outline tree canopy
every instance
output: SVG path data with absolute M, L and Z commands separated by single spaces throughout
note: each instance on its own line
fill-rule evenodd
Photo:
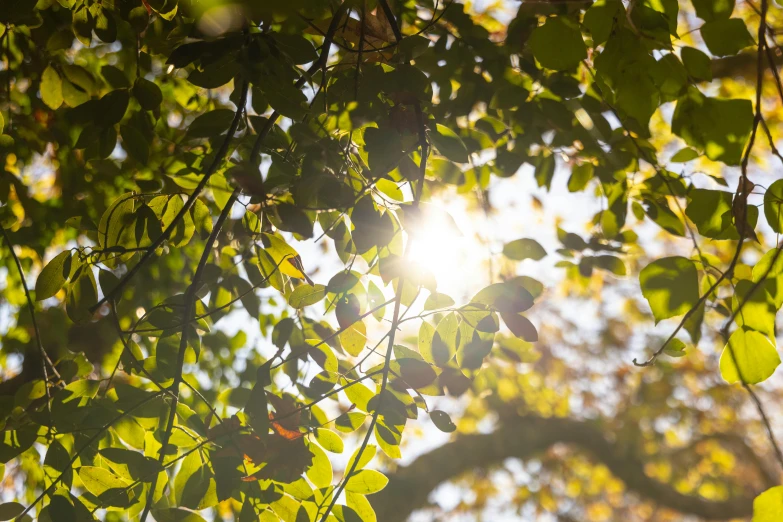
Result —
M 452 0 L 5 0 L 0 8 L 0 278 L 0 520 L 395 522 L 423 509 L 433 518 L 455 513 L 549 520 L 783 520 L 782 456 L 775 432 L 782 393 L 775 317 L 783 302 L 783 184 L 781 169 L 783 14 L 773 0 L 562 0 L 462 3 Z

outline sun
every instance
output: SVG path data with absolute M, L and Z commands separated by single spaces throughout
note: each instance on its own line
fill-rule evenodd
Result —
M 483 219 L 468 210 L 462 201 L 433 202 L 424 209 L 421 220 L 409 231 L 411 242 L 409 257 L 414 264 L 433 274 L 438 284 L 438 292 L 447 294 L 456 299 L 467 299 L 488 283 L 489 278 L 488 251 L 487 246 L 482 244 L 478 226 Z

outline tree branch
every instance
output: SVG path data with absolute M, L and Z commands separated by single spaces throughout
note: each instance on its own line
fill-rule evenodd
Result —
M 668 509 L 709 519 L 720 520 L 748 517 L 752 514 L 753 497 L 737 497 L 722 501 L 708 500 L 701 497 L 681 493 L 672 486 L 658 481 L 645 475 L 643 462 L 623 451 L 590 422 L 568 419 L 528 416 L 512 419 L 490 434 L 474 434 L 462 436 L 418 458 L 408 466 L 399 468 L 389 476 L 390 482 L 383 491 L 369 497 L 379 520 L 386 522 L 403 522 L 413 512 L 427 505 L 429 494 L 440 484 L 472 470 L 499 464 L 509 458 L 529 459 L 557 444 L 568 444 L 587 452 L 610 469 L 615 476 L 623 481 L 628 489 L 640 496 Z
M 157 248 L 170 237 L 173 231 L 191 208 L 197 198 L 206 186 L 210 178 L 224 159 L 228 151 L 229 145 L 238 127 L 247 99 L 249 84 L 246 80 L 242 86 L 241 94 L 234 117 L 229 128 L 225 139 L 210 165 L 205 172 L 203 177 L 195 189 L 187 199 L 182 208 L 169 225 L 147 249 L 137 263 L 124 275 L 113 289 L 89 309 L 93 313 L 107 301 L 116 297 L 139 270 L 152 256 Z
M 303 75 L 295 82 L 294 86 L 298 89 L 302 87 L 307 79 L 309 77 L 321 68 L 325 67 L 333 41 L 333 37 L 336 32 L 343 15 L 348 7 L 348 2 L 343 2 L 335 13 L 325 34 L 324 39 L 319 57 Z M 260 152 L 262 143 L 280 116 L 279 112 L 275 110 L 266 121 L 262 129 L 260 129 L 250 155 L 251 161 L 258 165 L 260 164 Z
M 211 253 L 215 242 L 239 195 L 239 189 L 235 189 L 232 193 L 216 222 L 211 233 L 208 238 L 190 285 L 185 294 L 184 317 L 177 362 L 175 377 L 170 389 L 173 393 L 166 429 L 163 434 L 162 443 L 158 460 L 159 468 L 163 469 L 166 451 L 172 432 L 176 415 L 179 393 L 179 386 L 183 379 L 183 369 L 188 343 L 188 335 L 191 329 L 188 318 L 192 316 L 195 302 L 200 285 L 202 275 Z M 144 510 L 140 518 L 140 522 L 145 522 L 152 507 L 158 478 L 156 474 L 149 490 Z
M 0 226 L 0 229 L 17 268 L 21 284 L 24 290 L 34 331 L 38 349 L 41 357 L 42 372 L 44 377 L 47 400 L 47 408 L 50 408 L 51 396 L 49 378 L 47 368 L 48 363 L 54 376 L 61 381 L 61 377 L 45 350 L 42 343 L 35 313 L 35 306 L 28 289 L 23 268 L 19 259 L 14 250 L 13 245 L 4 227 Z

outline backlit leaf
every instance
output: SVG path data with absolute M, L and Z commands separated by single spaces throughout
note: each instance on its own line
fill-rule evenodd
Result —
M 583 60 L 587 58 L 587 50 L 580 31 L 575 27 L 566 22 L 560 17 L 547 18 L 544 25 L 540 26 L 534 30 L 530 38 L 530 46 L 537 61 L 546 68 L 556 70 L 567 70 L 575 67 Z
M 44 267 L 36 281 L 35 289 L 37 302 L 53 296 L 63 287 L 70 275 L 71 267 L 71 250 L 66 250 L 57 255 Z
M 521 260 L 528 259 L 539 260 L 546 256 L 546 252 L 542 246 L 536 241 L 533 239 L 523 238 L 505 244 L 503 248 L 503 254 L 507 257 L 514 260 Z
M 743 328 L 738 328 L 731 336 L 721 355 L 720 362 L 720 371 L 724 380 L 730 384 L 738 382 L 745 384 L 758 384 L 771 376 L 780 363 L 780 358 L 775 346 L 768 337 L 756 331 Z
M 668 257 L 652 262 L 643 269 L 640 274 L 640 282 L 643 295 L 647 300 L 653 313 L 656 322 L 672 317 L 682 315 L 695 306 L 699 298 L 698 279 L 696 267 L 692 261 L 683 257 Z
M 41 97 L 45 104 L 55 111 L 63 102 L 63 94 L 62 81 L 60 76 L 55 69 L 49 66 L 44 70 L 41 80 L 40 91 L 41 89 Z

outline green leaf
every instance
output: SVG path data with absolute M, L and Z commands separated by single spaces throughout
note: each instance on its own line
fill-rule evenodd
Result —
M 130 97 L 127 89 L 118 89 L 108 93 L 101 98 L 99 102 L 99 109 L 98 121 L 105 126 L 112 126 L 118 123 L 123 119 L 129 103 Z
M 574 68 L 583 60 L 587 58 L 587 48 L 578 29 L 566 23 L 562 17 L 547 18 L 544 25 L 537 27 L 531 35 L 529 45 L 537 61 L 546 68 L 556 70 L 566 70 Z
M 676 153 L 672 157 L 670 161 L 673 163 L 684 163 L 692 160 L 698 157 L 700 153 L 690 148 L 686 147 L 681 149 Z
M 142 453 L 118 447 L 107 447 L 99 450 L 100 455 L 108 461 L 109 465 L 116 474 L 126 481 L 150 481 L 159 468 L 157 460 L 151 457 L 144 456 Z
M 724 380 L 730 384 L 738 382 L 745 384 L 758 384 L 771 376 L 780 363 L 780 358 L 774 345 L 768 337 L 759 332 L 744 328 L 738 328 L 731 336 L 721 355 L 720 362 L 720 371 Z
M 110 65 L 104 65 L 101 69 L 101 74 L 110 86 L 115 89 L 126 89 L 131 87 L 131 83 L 125 73 L 117 67 Z
M 158 196 L 152 199 L 148 204 L 158 218 L 162 230 L 172 225 L 176 217 L 183 208 L 184 203 L 180 195 L 176 194 L 169 196 Z M 168 240 L 169 244 L 174 247 L 181 247 L 189 243 L 195 231 L 195 226 L 190 212 L 186 212 L 181 220 L 176 225 Z
M 92 31 L 94 27 L 94 21 L 86 5 L 83 5 L 72 13 L 72 27 L 75 35 L 84 46 L 89 47 L 91 43 Z
M 729 165 L 738 165 L 740 161 L 752 127 L 753 119 L 752 102 L 744 99 L 720 99 L 706 97 L 694 88 L 690 88 L 687 94 L 679 99 L 672 119 L 672 132 L 683 138 L 688 145 L 704 151 L 708 158 L 714 161 L 721 161 Z
M 357 356 L 361 353 L 365 346 L 367 341 L 366 325 L 361 321 L 357 321 L 346 328 L 340 333 L 339 338 L 342 346 L 351 356 Z
M 405 200 L 404 196 L 402 191 L 397 184 L 387 179 L 383 178 L 376 181 L 375 187 L 388 197 L 394 200 L 401 202 Z
M 775 339 L 775 318 L 777 310 L 774 299 L 767 288 L 777 286 L 771 281 L 766 281 L 758 285 L 751 280 L 738 280 L 734 287 L 735 291 L 731 301 L 732 310 L 737 312 L 735 319 L 737 326 L 757 331 Z
M 178 508 L 164 508 L 160 509 L 152 509 L 151 513 L 156 522 L 207 522 L 198 514 L 189 510 Z
M 291 59 L 292 63 L 299 65 L 313 62 L 318 58 L 318 54 L 310 41 L 299 35 L 279 33 L 272 33 L 277 48 L 284 53 Z
M 697 80 L 712 81 L 712 74 L 711 61 L 708 55 L 698 49 L 691 47 L 683 47 L 680 55 L 684 66 L 690 76 Z
M 429 352 L 422 351 L 421 341 L 419 345 L 421 353 L 424 359 L 442 367 L 447 365 L 457 352 L 458 342 L 459 322 L 455 313 L 450 313 L 443 318 L 438 324 L 433 335 Z
M 783 180 L 775 180 L 768 188 L 764 195 L 764 214 L 771 228 L 777 233 L 783 232 Z
M 346 492 L 346 503 L 348 507 L 354 510 L 362 522 L 377 522 L 377 516 L 372 506 L 365 496 L 357 493 L 350 492 Z M 346 521 L 353 520 L 346 516 Z M 407 41 L 409 38 L 405 38 L 403 42 Z
M 12 211 L 10 206 L 2 206 L 0 209 L 0 225 L 4 228 L 8 229 L 14 226 L 18 220 L 16 214 Z
M 318 445 L 310 444 L 309 449 L 313 456 L 311 466 L 307 469 L 306 474 L 315 486 L 321 488 L 325 488 L 330 486 L 333 478 L 333 471 L 331 463 L 325 452 Z
M 719 57 L 733 55 L 754 43 L 745 23 L 742 19 L 734 18 L 720 19 L 706 22 L 700 30 L 703 39 L 707 47 L 712 54 Z
M 23 512 L 25 508 L 22 504 L 15 502 L 10 502 L 6 503 L 0 504 L 0 521 L 7 521 L 15 519 L 17 516 Z
M 685 356 L 686 344 L 682 341 L 678 339 L 674 338 L 668 343 L 664 349 L 665 354 L 671 357 L 677 358 Z
M 342 453 L 344 450 L 344 443 L 340 437 L 332 431 L 322 428 L 317 428 L 315 431 L 315 439 L 325 450 L 334 453 Z
M 382 490 L 388 483 L 388 478 L 378 471 L 368 469 L 364 469 L 352 475 L 346 484 L 345 489 L 347 491 L 366 495 L 375 493 Z
M 279 204 L 275 206 L 275 210 L 281 221 L 277 225 L 279 229 L 291 232 L 298 234 L 307 239 L 313 237 L 313 225 L 306 213 L 302 210 L 293 205 L 287 204 Z
M 669 204 L 665 198 L 661 198 L 657 200 L 649 199 L 645 199 L 646 207 L 645 212 L 655 223 L 668 232 L 674 235 L 681 237 L 685 237 L 685 226 L 673 211 L 669 208 Z
M 145 6 L 141 5 L 130 10 L 128 17 L 128 21 L 136 32 L 140 33 L 145 30 L 149 22 L 149 14 Z
M 534 324 L 525 317 L 520 314 L 512 313 L 500 313 L 503 320 L 511 332 L 517 337 L 528 342 L 534 342 L 538 341 L 538 334 Z
M 97 6 L 93 13 L 95 26 L 94 31 L 97 37 L 102 41 L 106 43 L 111 43 L 117 40 L 117 27 L 116 22 L 111 12 Z
M 16 392 L 14 396 L 15 399 L 14 404 L 20 407 L 25 408 L 33 401 L 41 398 L 46 395 L 46 384 L 43 380 L 37 379 L 35 380 L 24 383 Z
M 391 171 L 396 167 L 402 156 L 402 144 L 398 133 L 389 129 L 382 129 L 367 127 L 364 132 L 365 149 L 368 154 L 368 162 L 370 167 L 376 176 L 380 176 Z
M 70 275 L 71 269 L 71 257 L 72 253 L 69 249 L 60 253 L 54 258 L 43 268 L 36 281 L 35 288 L 36 301 L 40 301 L 52 297 L 63 287 Z
M 585 164 L 578 165 L 573 168 L 568 183 L 568 188 L 569 192 L 578 192 L 584 189 L 593 177 L 594 173 L 594 166 L 589 163 L 583 163 Z
M 783 516 L 783 486 L 776 486 L 766 490 L 755 498 L 753 502 L 753 515 L 752 522 L 779 522 Z
M 657 109 L 660 102 L 660 91 L 654 79 L 654 73 L 657 68 L 657 62 L 649 53 L 644 43 L 646 39 L 621 26 L 615 26 L 603 50 L 594 60 L 598 80 L 612 89 L 615 106 L 622 112 L 621 117 L 626 116 L 634 120 L 627 123 L 636 126 L 646 127 L 652 115 Z M 667 31 L 664 27 L 660 31 Z
M 698 276 L 695 264 L 687 258 L 677 256 L 660 259 L 649 264 L 640 272 L 640 282 L 643 295 L 647 300 L 653 313 L 656 323 L 664 319 L 685 314 L 689 310 L 694 307 L 699 299 Z
M 378 448 L 374 445 L 367 445 L 364 449 L 359 456 L 361 448 L 359 446 L 353 453 L 347 463 L 346 469 L 351 469 L 358 455 L 359 459 L 355 469 L 358 471 L 366 467 L 373 459 L 377 453 Z
M 258 436 L 263 437 L 267 435 L 270 427 L 268 405 L 267 397 L 265 389 L 271 384 L 271 377 L 270 372 L 272 362 L 271 360 L 258 367 L 256 374 L 256 381 L 253 387 L 244 409 L 249 418 L 249 423 Z
M 379 422 L 375 427 L 374 432 L 375 436 L 380 448 L 389 458 L 398 459 L 402 457 L 401 451 L 399 446 L 401 437 L 398 431 L 394 431 L 390 428 L 384 425 Z
M 131 157 L 143 165 L 147 164 L 149 157 L 149 144 L 143 134 L 133 126 L 123 124 L 120 128 L 120 134 L 122 138 L 122 143 L 123 147 Z
M 430 417 L 433 422 L 438 429 L 446 433 L 450 433 L 456 431 L 456 425 L 452 421 L 448 414 L 440 410 L 432 410 L 430 413 Z
M 441 293 L 433 293 L 428 297 L 423 306 L 423 310 L 432 310 L 451 307 L 455 304 L 454 300 L 449 296 L 445 294 Z
M 335 428 L 340 431 L 347 433 L 355 431 L 364 423 L 366 416 L 364 413 L 354 412 L 347 412 L 339 416 L 335 421 Z
M 456 163 L 453 162 L 444 158 L 435 157 L 428 161 L 428 175 L 429 175 L 445 183 L 458 186 L 465 184 L 465 174 Z
M 732 203 L 733 194 L 726 191 L 699 189 L 692 189 L 688 195 L 690 201 L 685 211 L 686 216 L 696 225 L 700 234 L 711 239 L 726 240 L 736 240 L 740 237 L 733 222 Z M 755 228 L 758 212 L 756 207 L 748 207 L 748 223 Z
M 771 296 L 777 310 L 783 305 L 783 255 L 780 255 L 777 248 L 772 248 L 762 256 L 753 268 L 752 273 L 752 280 L 754 283 L 766 278 L 766 290 Z M 774 265 L 772 264 L 774 259 Z
M 600 255 L 592 258 L 592 262 L 594 267 L 606 270 L 618 276 L 625 276 L 627 273 L 626 266 L 620 258 L 609 255 Z
M 308 112 L 307 99 L 304 93 L 290 84 L 278 82 L 266 82 L 261 86 L 269 104 L 282 115 L 295 120 L 300 120 L 304 118 Z
M 155 83 L 143 78 L 138 78 L 133 88 L 133 94 L 143 109 L 150 111 L 157 109 L 162 104 L 162 94 L 160 89 Z
M 196 199 L 192 208 L 192 219 L 197 231 L 208 234 L 212 232 L 213 224 L 208 206 L 200 199 Z
M 500 283 L 496 283 L 486 287 L 479 292 L 471 299 L 471 303 L 486 305 L 505 313 L 519 313 L 524 312 L 533 306 L 534 300 L 532 293 L 527 288 L 529 281 L 522 279 L 515 279 Z
M 136 246 L 134 220 L 135 222 L 134 209 L 134 202 L 133 198 L 126 194 L 114 201 L 104 213 L 99 221 L 98 230 L 98 240 L 103 248 L 109 248 L 117 246 L 121 246 L 127 248 Z
M 174 480 L 174 500 L 178 506 L 194 509 L 198 509 L 216 504 L 217 500 L 214 491 L 210 492 L 210 483 L 215 481 L 207 463 L 199 451 L 195 451 L 183 459 L 182 464 Z
M 733 11 L 735 6 L 735 0 L 691 0 L 696 12 L 696 15 L 706 21 L 709 21 L 719 19 L 728 19 Z
M 459 163 L 467 163 L 469 160 L 468 152 L 464 144 L 457 134 L 447 127 L 438 123 L 435 129 L 430 129 L 429 137 L 431 142 L 441 155 L 454 162 Z
M 329 293 L 338 294 L 351 291 L 359 282 L 359 279 L 355 273 L 349 271 L 347 272 L 342 270 L 331 278 L 327 285 L 326 289 Z
M 234 117 L 234 111 L 227 109 L 218 109 L 204 113 L 191 122 L 187 129 L 187 136 L 191 138 L 205 138 L 220 135 L 228 130 Z
M 592 35 L 594 45 L 599 45 L 607 41 L 612 31 L 618 16 L 625 16 L 620 9 L 622 5 L 618 0 L 598 0 L 586 11 L 583 20 L 583 24 Z
M 503 248 L 503 254 L 510 259 L 520 261 L 526 259 L 532 259 L 537 261 L 543 259 L 547 254 L 543 247 L 536 241 L 532 239 L 522 238 L 505 244 Z
M 422 321 L 418 335 L 418 348 L 419 352 L 426 361 L 431 363 L 435 363 L 435 360 L 433 352 L 433 343 L 435 332 L 435 327 L 425 321 Z
M 99 496 L 109 490 L 126 488 L 129 483 L 104 468 L 92 466 L 81 466 L 78 470 L 78 474 L 88 491 L 97 496 Z
M 47 106 L 54 110 L 58 109 L 63 104 L 63 96 L 62 79 L 55 69 L 50 64 L 44 71 L 42 75 L 40 84 L 41 98 Z
M 97 303 L 97 286 L 92 269 L 88 266 L 83 266 L 78 272 L 75 280 L 73 280 L 67 288 L 66 301 L 66 310 L 69 317 L 73 322 L 78 323 L 86 322 L 92 318 L 89 308 Z
M 404 385 L 400 383 L 401 387 L 417 389 L 425 388 L 434 382 L 437 377 L 437 375 L 430 364 L 424 361 L 418 353 L 408 350 L 413 357 L 401 357 L 402 354 L 398 354 L 398 346 L 395 345 L 396 361 L 399 366 L 400 377 L 404 381 Z
M 380 306 L 387 301 L 380 288 L 371 280 L 368 285 L 368 305 L 372 310 Z M 379 322 L 383 319 L 385 312 L 385 307 L 381 307 L 373 313 L 373 317 Z
M 326 294 L 326 286 L 318 284 L 311 286 L 306 284 L 302 284 L 295 289 L 289 297 L 288 301 L 290 306 L 297 309 L 301 309 L 316 303 L 322 300 Z
M 548 190 L 550 189 L 556 167 L 554 155 L 546 153 L 546 154 L 541 153 L 536 162 L 536 166 L 534 175 L 539 187 L 544 187 Z

